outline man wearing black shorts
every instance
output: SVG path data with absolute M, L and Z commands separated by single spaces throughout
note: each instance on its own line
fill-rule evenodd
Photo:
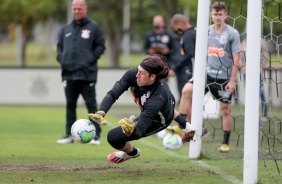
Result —
M 220 106 L 222 113 L 222 125 L 224 134 L 222 144 L 218 150 L 225 153 L 230 151 L 229 141 L 232 127 L 231 106 L 230 104 L 231 102 L 232 93 L 234 93 L 236 86 L 236 77 L 238 70 L 241 48 L 240 39 L 238 31 L 224 22 L 227 17 L 226 7 L 223 2 L 215 2 L 212 6 L 211 16 L 214 24 L 209 27 L 208 38 L 208 42 L 207 73 L 207 81 L 206 88 L 205 92 L 210 91 L 215 99 L 221 102 Z M 188 121 L 191 121 L 192 93 L 193 95 L 193 78 L 187 83 L 186 83 L 182 91 L 182 95 L 179 112 L 184 116 L 186 116 Z

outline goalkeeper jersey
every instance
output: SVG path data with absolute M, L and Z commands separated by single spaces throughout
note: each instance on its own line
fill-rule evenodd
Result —
M 241 51 L 241 47 L 239 34 L 237 30 L 232 27 L 228 25 L 222 30 L 220 34 L 217 34 L 214 30 L 214 25 L 209 26 L 208 37 L 208 46 L 207 69 L 207 73 L 210 77 L 218 79 L 230 79 L 231 74 L 232 72 L 233 60 L 232 53 L 240 52 Z
M 138 126 L 135 128 L 141 128 L 142 132 L 147 129 L 152 122 L 153 124 L 156 119 L 164 126 L 169 124 L 173 121 L 175 103 L 175 99 L 168 86 L 165 80 L 157 81 L 151 85 L 147 86 L 139 87 L 137 84 L 137 80 L 136 75 L 139 70 L 135 67 L 130 69 L 124 74 L 120 80 L 116 82 L 112 89 L 108 92 L 102 101 L 99 109 L 107 113 L 108 111 L 115 102 L 123 93 L 129 89 L 132 95 L 134 101 L 139 107 L 141 111 L 140 115 L 138 118 Z

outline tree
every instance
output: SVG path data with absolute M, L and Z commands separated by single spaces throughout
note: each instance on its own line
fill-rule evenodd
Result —
M 112 66 L 119 66 L 119 58 L 121 51 L 121 46 L 123 35 L 129 31 L 131 35 L 131 40 L 138 42 L 142 42 L 146 32 L 152 29 L 152 19 L 154 15 L 159 14 L 164 15 L 168 25 L 170 28 L 169 21 L 173 14 L 179 12 L 183 13 L 183 3 L 179 0 L 158 0 L 154 1 L 148 0 L 138 0 L 130 1 L 131 12 L 130 15 L 131 24 L 130 30 L 123 30 L 123 16 L 123 1 L 119 0 L 101 0 L 97 1 L 88 1 L 89 12 L 88 13 L 90 17 L 95 17 L 94 20 L 101 24 L 103 31 L 104 31 L 107 42 L 106 52 L 109 54 L 110 61 Z M 194 4 L 198 2 L 193 1 Z
M 66 5 L 64 4 L 65 0 L 58 0 L 54 1 L 44 0 L 37 1 L 39 0 L 1 0 L 0 12 L 1 16 L 0 17 L 0 21 L 8 24 L 12 24 L 19 25 L 22 29 L 21 36 L 22 38 L 20 58 L 21 56 L 21 62 L 20 66 L 25 68 L 26 64 L 26 48 L 32 29 L 36 23 L 46 21 L 49 17 L 53 16 L 57 18 L 62 17 L 62 13 L 65 17 Z
M 123 5 L 123 1 L 119 0 L 105 0 L 101 1 L 96 1 L 96 5 L 100 10 L 101 11 L 102 23 L 103 30 L 105 34 L 107 42 L 106 46 L 108 54 L 109 54 L 109 58 L 112 64 L 112 66 L 118 66 L 119 64 L 120 46 L 122 42 L 123 31 L 122 28 Z
M 168 28 L 170 28 L 169 23 L 170 18 L 173 14 L 178 12 L 182 13 L 185 0 L 158 0 L 154 1 L 148 0 L 138 0 L 130 1 L 130 9 L 131 11 L 130 16 L 131 25 L 129 30 L 123 30 L 123 1 L 119 0 L 103 0 L 91 1 L 87 1 L 89 11 L 88 13 L 91 18 L 100 24 L 106 37 L 107 45 L 106 53 L 108 53 L 111 67 L 112 66 L 120 66 L 119 59 L 121 51 L 122 39 L 124 34 L 130 32 L 130 38 L 135 42 L 142 42 L 146 32 L 152 29 L 152 17 L 157 14 L 163 14 L 167 22 Z M 2 0 L 1 2 L 0 11 L 1 15 L 0 17 L 1 25 L 15 25 L 22 28 L 21 35 L 22 40 L 20 57 L 22 61 L 21 61 L 20 66 L 26 66 L 26 47 L 34 25 L 40 22 L 44 22 L 52 17 L 55 21 L 60 21 L 66 24 L 67 4 L 70 0 L 58 0 L 54 1 L 44 0 Z M 192 1 L 188 4 L 197 4 L 197 1 Z

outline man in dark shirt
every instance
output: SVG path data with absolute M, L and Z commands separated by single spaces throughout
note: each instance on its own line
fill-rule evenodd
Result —
M 176 75 L 178 80 L 178 90 L 181 92 L 184 86 L 188 81 L 190 79 L 193 77 L 193 64 L 195 55 L 196 33 L 196 29 L 190 24 L 188 20 L 184 15 L 180 14 L 175 14 L 171 19 L 171 25 L 180 42 L 181 47 L 180 50 L 180 56 L 178 62 L 174 63 L 176 64 L 171 67 L 170 75 L 172 76 Z
M 166 30 L 166 25 L 163 16 L 159 15 L 155 15 L 153 19 L 153 30 L 148 32 L 146 35 L 144 43 L 144 52 L 149 55 L 159 54 L 163 56 L 165 56 L 167 64 L 168 64 L 170 68 L 175 62 L 176 54 L 179 53 L 179 49 L 180 47 L 176 38 L 170 33 Z
M 57 46 L 57 59 L 61 66 L 62 70 L 62 78 L 65 91 L 66 101 L 66 136 L 56 142 L 62 144 L 72 143 L 73 139 L 71 135 L 71 127 L 76 120 L 76 108 L 79 95 L 81 94 L 85 101 L 88 112 L 94 112 L 97 110 L 96 95 L 96 91 L 95 87 L 97 79 L 97 71 L 98 69 L 97 64 L 98 60 L 105 50 L 105 42 L 104 37 L 97 23 L 87 18 L 87 6 L 85 0 L 73 0 L 72 7 L 73 21 L 63 27 L 59 35 L 59 38 Z M 100 139 L 101 128 L 99 124 L 95 122 L 93 122 L 96 128 L 96 137 L 89 143 L 94 144 L 100 144 L 99 137 Z
M 194 128 L 174 109 L 175 105 L 175 99 L 167 84 L 163 79 L 167 79 L 169 72 L 169 68 L 165 62 L 158 56 L 148 56 L 142 61 L 138 67 L 129 69 L 107 94 L 102 101 L 99 110 L 95 113 L 88 115 L 91 119 L 101 124 L 106 124 L 104 118 L 106 114 L 119 97 L 126 91 L 129 89 L 133 97 L 134 101 L 140 109 L 140 115 L 136 119 L 133 115 L 129 119 L 125 118 L 119 121 L 120 126 L 110 130 L 107 137 L 110 145 L 120 151 L 112 153 L 108 156 L 108 160 L 113 163 L 120 163 L 132 158 L 140 157 L 140 150 L 132 146 L 130 141 L 137 140 L 156 133 L 168 127 L 174 119 L 184 131 L 183 138 L 182 136 L 183 142 L 188 142 L 193 139 L 195 132 Z

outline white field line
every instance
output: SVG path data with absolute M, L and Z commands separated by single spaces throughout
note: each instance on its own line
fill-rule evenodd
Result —
M 188 152 L 187 151 L 187 156 L 184 156 L 177 153 L 169 150 L 165 150 L 162 146 L 159 146 L 148 141 L 143 139 L 139 140 L 141 142 L 144 144 L 163 152 L 167 154 L 168 155 L 191 161 L 191 163 L 208 169 L 212 172 L 220 176 L 227 181 L 228 181 L 233 184 L 241 184 L 242 182 L 234 176 L 228 175 L 223 172 L 218 168 L 217 167 L 208 165 L 207 163 L 201 160 L 189 160 L 188 156 Z M 112 123 L 108 122 L 108 125 L 113 128 L 117 126 Z

